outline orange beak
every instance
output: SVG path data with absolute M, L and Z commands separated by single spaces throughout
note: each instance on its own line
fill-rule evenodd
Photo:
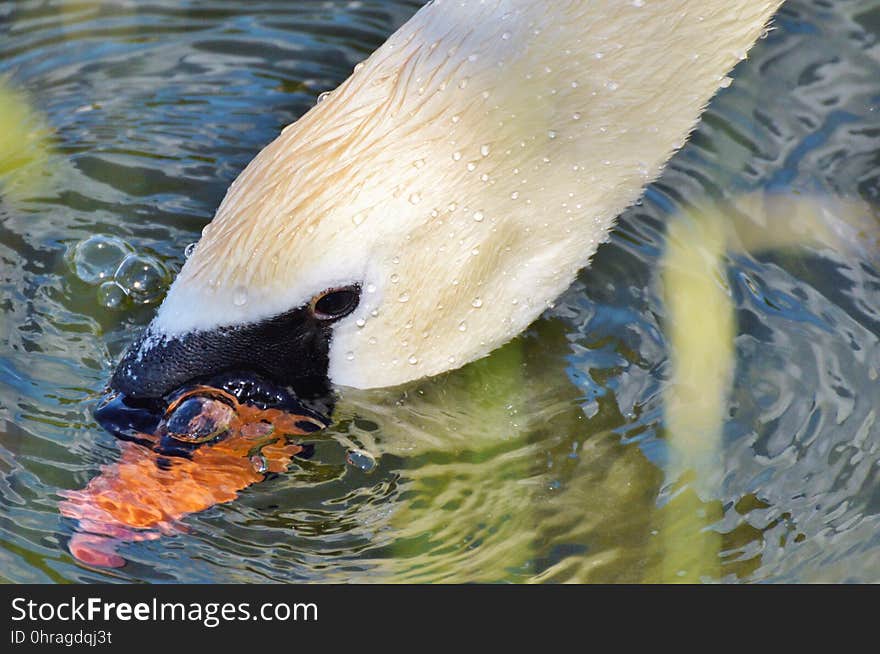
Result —
M 186 516 L 235 499 L 240 491 L 264 479 L 268 473 L 286 472 L 294 456 L 303 452 L 303 446 L 289 441 L 289 437 L 306 435 L 328 426 L 315 418 L 274 408 L 260 409 L 239 402 L 230 394 L 216 388 L 199 386 L 179 396 L 169 407 L 166 417 L 154 434 L 139 433 L 140 442 L 121 441 L 121 458 L 117 462 L 102 466 L 100 473 L 81 490 L 63 492 L 59 509 L 62 515 L 79 521 L 68 547 L 75 558 L 86 564 L 107 567 L 121 567 L 126 561 L 115 552 L 120 543 L 157 539 L 163 535 L 182 531 L 180 520 Z M 163 446 L 170 441 L 180 441 L 183 447 L 195 447 L 187 452 L 188 456 L 168 455 Z M 201 412 L 183 405 L 203 402 Z M 180 413 L 187 429 L 180 429 Z

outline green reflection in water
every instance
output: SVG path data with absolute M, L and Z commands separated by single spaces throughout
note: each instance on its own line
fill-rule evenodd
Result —
M 34 194 L 39 191 L 41 183 L 46 179 L 44 170 L 51 155 L 51 133 L 42 115 L 34 109 L 25 94 L 10 85 L 0 76 L 0 191 L 7 199 L 16 199 Z
M 405 465 L 399 485 L 403 488 L 388 524 L 394 534 L 385 556 L 377 558 L 385 578 L 403 581 L 641 581 L 653 553 L 642 548 L 650 539 L 652 509 L 661 479 L 660 471 L 643 456 L 637 445 L 622 445 L 616 430 L 627 424 L 611 392 L 601 398 L 599 410 L 589 419 L 580 408 L 581 390 L 571 383 L 563 368 L 569 347 L 563 322 L 546 320 L 536 325 L 532 331 L 486 358 L 437 380 L 410 387 L 405 392 L 345 391 L 338 416 L 355 416 L 381 424 L 380 439 L 359 443 L 377 456 L 398 456 Z

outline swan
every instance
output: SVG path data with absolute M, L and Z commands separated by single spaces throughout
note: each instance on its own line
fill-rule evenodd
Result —
M 617 216 L 634 202 L 687 138 L 713 94 L 730 83 L 728 74 L 765 30 L 782 0 L 578 0 L 548 3 L 535 0 L 434 0 L 423 7 L 342 83 L 262 150 L 236 179 L 177 276 L 151 324 L 123 356 L 110 382 L 111 388 L 134 401 L 155 400 L 191 381 L 243 369 L 290 388 L 316 380 L 356 388 L 389 387 L 452 370 L 486 355 L 526 328 L 566 289 L 608 236 Z

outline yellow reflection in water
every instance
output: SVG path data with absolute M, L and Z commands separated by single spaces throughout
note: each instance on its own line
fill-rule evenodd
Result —
M 37 193 L 45 177 L 44 171 L 51 152 L 51 132 L 48 128 L 44 119 L 29 103 L 26 94 L 13 88 L 0 77 L 0 191 L 6 198 L 19 199 Z
M 721 431 L 734 364 L 735 317 L 725 272 L 726 239 L 723 218 L 718 212 L 681 213 L 670 221 L 667 232 L 667 245 L 661 268 L 671 369 L 671 378 L 663 393 L 669 452 L 668 476 L 679 480 L 685 471 L 695 471 L 694 488 L 686 487 L 673 495 L 664 509 L 661 533 L 664 550 L 659 580 L 693 582 L 707 576 L 717 578 L 720 572 L 720 534 L 709 527 L 721 517 L 720 506 L 710 510 L 699 498 L 715 496 L 715 479 L 720 471 Z
M 740 198 L 731 206 L 684 212 L 672 218 L 667 229 L 667 247 L 660 265 L 672 377 L 663 392 L 670 460 L 666 473 L 678 489 L 660 511 L 662 526 L 660 533 L 663 553 L 656 580 L 690 582 L 721 577 L 722 535 L 711 527 L 722 517 L 722 506 L 715 500 L 723 469 L 721 437 L 735 365 L 735 309 L 726 280 L 727 252 L 754 252 L 805 248 L 826 248 L 876 262 L 880 247 L 880 224 L 870 207 L 860 201 L 826 197 L 801 198 L 757 193 Z

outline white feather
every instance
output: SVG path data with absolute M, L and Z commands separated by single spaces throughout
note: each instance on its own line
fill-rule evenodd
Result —
M 364 387 L 393 385 L 455 368 L 486 354 L 524 329 L 565 289 L 606 238 L 617 215 L 634 202 L 692 130 L 703 108 L 762 31 L 781 0 L 584 0 L 564 2 L 435 0 L 416 14 L 336 90 L 265 148 L 237 178 L 161 307 L 152 331 L 164 336 L 260 320 L 302 305 L 323 289 L 358 281 L 365 288 L 359 310 L 336 325 L 330 353 L 330 377 L 337 384 Z

